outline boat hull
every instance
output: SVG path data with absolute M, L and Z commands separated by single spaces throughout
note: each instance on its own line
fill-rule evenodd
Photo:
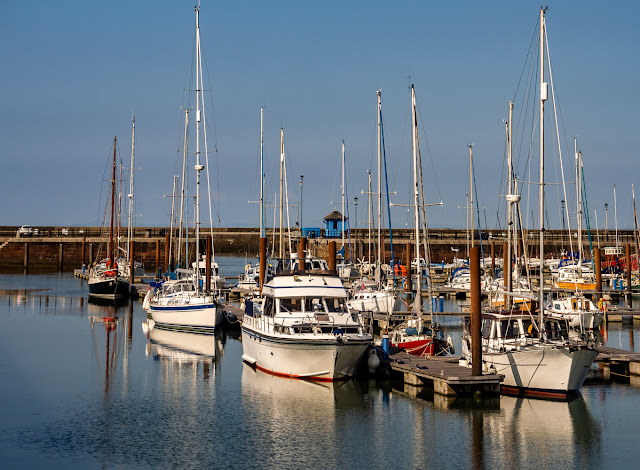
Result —
M 258 369 L 274 375 L 310 380 L 331 381 L 346 379 L 355 375 L 361 360 L 369 345 L 369 339 L 359 340 L 350 335 L 340 336 L 334 336 L 324 339 L 289 339 L 267 334 L 255 329 L 242 325 L 243 360 Z
M 115 278 L 103 278 L 94 280 L 89 279 L 88 284 L 90 296 L 99 298 L 110 299 L 123 298 L 129 295 L 130 291 L 130 284 L 123 279 L 114 277 Z
M 566 398 L 577 393 L 582 385 L 598 353 L 595 349 L 583 348 L 557 347 L 534 347 L 524 349 L 507 351 L 500 353 L 483 353 L 482 357 L 485 370 L 494 369 L 499 374 L 505 375 L 500 389 L 503 394 L 551 398 Z
M 214 303 L 209 302 L 198 304 L 191 303 L 167 305 L 161 305 L 150 302 L 149 311 L 154 322 L 156 328 L 160 328 L 203 333 L 213 333 L 222 321 L 222 310 Z
M 370 293 L 364 294 L 353 299 L 348 302 L 350 309 L 361 312 L 366 311 L 377 313 L 390 313 L 393 309 L 395 301 L 394 297 L 392 293 L 382 292 L 384 293 Z
M 555 283 L 554 287 L 562 289 L 573 290 L 596 290 L 596 284 L 588 282 L 575 282 L 559 281 Z

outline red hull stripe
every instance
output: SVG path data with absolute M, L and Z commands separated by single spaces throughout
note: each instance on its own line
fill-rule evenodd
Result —
M 539 389 L 532 389 L 513 387 L 501 385 L 501 393 L 507 395 L 544 398 L 561 399 L 565 399 L 577 393 L 576 391 L 558 391 Z
M 259 370 L 268 374 L 280 377 L 288 378 L 292 378 L 300 380 L 318 381 L 327 382 L 331 382 L 343 380 L 347 380 L 347 377 L 339 378 L 335 379 L 331 378 L 320 377 L 308 376 L 299 376 L 291 374 L 282 373 L 274 371 L 261 367 L 256 364 L 254 367 Z

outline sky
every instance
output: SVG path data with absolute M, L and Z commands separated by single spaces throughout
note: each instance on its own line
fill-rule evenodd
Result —
M 215 227 L 258 227 L 259 186 L 260 107 L 264 107 L 264 147 L 267 202 L 272 202 L 277 192 L 280 128 L 284 128 L 291 224 L 300 219 L 300 175 L 304 175 L 302 190 L 302 225 L 320 228 L 323 217 L 340 207 L 340 147 L 345 140 L 348 198 L 358 197 L 357 216 L 353 203 L 348 210 L 354 227 L 366 228 L 367 170 L 372 170 L 376 190 L 376 90 L 381 90 L 390 201 L 403 205 L 411 203 L 410 83 L 416 87 L 426 204 L 443 201 L 444 206 L 427 209 L 431 228 L 466 227 L 466 199 L 469 192 L 469 144 L 473 144 L 475 192 L 481 226 L 504 227 L 505 129 L 509 101 L 523 94 L 522 75 L 539 16 L 540 1 L 323 1 L 201 1 L 200 22 L 207 81 L 206 110 L 210 132 L 210 165 Z M 104 181 L 114 136 L 118 137 L 118 157 L 129 167 L 132 114 L 136 119 L 135 225 L 140 226 L 169 226 L 174 176 L 178 173 L 183 132 L 184 98 L 192 62 L 196 0 L 113 1 L 105 2 L 3 0 L 0 10 L 0 159 L 0 225 L 45 225 L 94 226 L 102 223 L 105 195 Z M 637 27 L 640 5 L 633 0 L 586 1 L 550 1 L 546 20 L 566 181 L 571 184 L 566 195 L 575 227 L 573 140 L 576 136 L 584 160 L 586 188 L 592 227 L 604 228 L 606 202 L 608 229 L 614 228 L 616 212 L 619 228 L 634 228 L 631 185 L 640 183 L 637 143 L 640 88 L 640 31 Z M 546 143 L 547 229 L 561 227 L 558 150 L 553 150 L 552 107 L 547 105 Z M 526 164 L 532 129 L 525 124 L 515 157 L 521 182 L 538 180 L 537 137 L 533 137 L 530 174 Z M 523 184 L 525 224 L 537 223 L 537 186 Z M 394 227 L 412 226 L 407 208 L 390 208 Z M 523 115 L 535 108 L 516 101 L 514 131 Z M 273 226 L 273 208 L 266 207 L 267 226 Z

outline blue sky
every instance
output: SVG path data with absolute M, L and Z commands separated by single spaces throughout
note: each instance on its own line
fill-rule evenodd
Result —
M 211 156 L 213 190 L 220 226 L 258 226 L 258 207 L 247 202 L 258 198 L 260 106 L 265 106 L 265 158 L 270 200 L 276 190 L 279 129 L 284 126 L 291 203 L 299 201 L 299 175 L 304 174 L 303 226 L 318 226 L 339 200 L 340 143 L 346 140 L 349 195 L 360 197 L 358 223 L 364 225 L 367 170 L 375 166 L 376 89 L 381 89 L 390 184 L 394 202 L 409 204 L 410 130 L 409 84 L 414 83 L 419 107 L 427 202 L 444 201 L 444 207 L 428 209 L 431 227 L 465 227 L 464 207 L 469 186 L 467 145 L 473 141 L 478 197 L 489 227 L 495 226 L 499 195 L 503 194 L 504 130 L 508 99 L 513 98 L 538 17 L 540 2 L 528 1 L 429 1 L 221 2 L 201 1 L 201 34 L 213 92 L 214 111 L 216 154 Z M 101 219 L 101 185 L 114 134 L 119 140 L 119 155 L 126 163 L 129 159 L 132 109 L 136 120 L 136 200 L 139 227 L 169 225 L 170 195 L 182 137 L 182 97 L 192 52 L 195 1 L 27 2 L 4 0 L 0 16 L 0 105 L 2 225 L 96 225 Z M 597 210 L 598 226 L 604 228 L 604 203 L 609 202 L 608 225 L 614 227 L 613 187 L 616 183 L 619 227 L 633 227 L 630 184 L 640 184 L 637 146 L 640 33 L 636 24 L 640 7 L 634 1 L 592 2 L 551 2 L 546 21 L 555 83 L 560 102 L 563 149 L 572 151 L 574 135 L 584 156 L 589 208 Z M 561 228 L 557 196 L 549 194 L 548 211 L 551 228 Z M 406 209 L 391 209 L 394 226 L 406 226 Z M 558 163 L 548 160 L 547 181 L 555 181 Z M 267 221 L 272 225 L 273 213 L 268 208 Z

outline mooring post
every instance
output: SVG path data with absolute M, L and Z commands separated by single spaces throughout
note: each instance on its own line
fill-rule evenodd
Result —
M 627 293 L 626 297 L 628 307 L 632 307 L 632 288 L 631 275 L 632 271 L 631 258 L 631 252 L 630 243 L 626 243 L 626 271 L 627 289 Z
M 156 272 L 159 278 L 161 276 L 160 259 L 160 239 L 156 240 Z
M 134 278 L 134 267 L 135 245 L 135 241 L 131 239 L 129 252 L 130 258 L 130 277 L 129 275 L 130 288 L 131 292 L 133 290 Z
M 492 262 L 491 266 L 492 272 L 492 278 L 495 278 L 496 273 L 495 266 L 495 240 L 491 240 L 491 256 Z
M 259 241 L 259 263 L 260 261 L 259 270 L 260 268 L 259 277 L 259 284 L 260 296 L 262 296 L 262 290 L 265 277 L 266 269 L 266 265 L 267 251 L 266 249 L 267 245 L 267 241 L 266 237 L 261 237 Z
M 329 259 L 328 260 L 329 270 L 331 271 L 335 271 L 336 269 L 336 242 L 332 240 L 332 241 L 329 242 L 329 251 L 328 255 Z
M 60 272 L 62 272 L 63 268 L 63 245 L 62 241 L 59 245 L 59 260 L 58 267 Z
M 24 244 L 24 263 L 23 267 L 25 272 L 29 271 L 28 270 L 29 254 L 29 245 L 26 241 Z
M 85 262 L 85 253 L 86 237 L 83 236 L 82 242 L 81 255 L 81 264 L 84 270 Z
M 170 252 L 170 233 L 166 233 L 165 236 L 164 252 L 165 256 L 165 265 L 164 265 L 167 272 L 171 271 L 170 270 L 169 264 Z
M 478 376 L 482 375 L 482 349 L 481 326 L 481 307 L 480 284 L 480 254 L 479 247 L 475 246 L 470 248 L 471 304 L 471 332 L 472 354 L 472 376 Z
M 90 266 L 92 265 L 94 258 L 93 247 L 93 243 L 90 243 L 89 246 L 89 262 Z
M 206 292 L 211 292 L 211 267 L 212 245 L 212 239 L 211 235 L 206 235 L 206 245 L 205 249 L 206 257 Z
M 596 280 L 596 296 L 598 301 L 601 299 L 603 294 L 602 289 L 602 283 L 601 260 L 601 255 L 600 248 L 594 248 L 594 265 Z
M 299 241 L 298 248 L 298 271 L 303 272 L 305 271 L 305 264 L 306 258 L 305 254 L 306 246 L 306 239 L 305 237 L 301 237 Z

